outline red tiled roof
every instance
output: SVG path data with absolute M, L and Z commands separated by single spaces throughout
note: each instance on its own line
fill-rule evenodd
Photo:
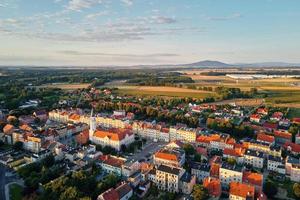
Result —
M 241 148 L 229 149 L 231 148 L 225 148 L 223 152 L 223 154 L 232 156 L 237 157 L 243 156 L 242 155 L 243 153 Z
M 14 126 L 10 124 L 8 124 L 4 126 L 3 131 L 5 134 L 9 134 L 14 130 Z
M 260 141 L 264 141 L 269 143 L 273 143 L 275 140 L 274 136 L 269 135 L 261 133 L 260 132 L 257 136 L 257 140 Z
M 291 148 L 291 152 L 292 151 L 296 153 L 300 153 L 300 145 L 298 144 L 296 144 L 291 142 L 287 142 L 282 146 L 285 148 Z
M 230 195 L 232 195 L 244 198 L 250 197 L 254 198 L 255 190 L 256 189 L 252 186 L 245 184 L 237 182 L 231 182 L 230 185 L 230 192 L 229 190 Z
M 246 171 L 243 172 L 243 176 L 242 180 L 244 184 L 245 183 L 253 185 L 262 187 L 263 181 L 263 175 L 258 173 L 254 173 Z
M 203 180 L 203 187 L 207 189 L 210 195 L 215 197 L 219 197 L 221 194 L 222 193 L 220 180 L 215 178 L 207 177 Z
M 288 132 L 277 130 L 275 131 L 274 132 L 274 136 L 277 137 L 283 138 L 291 140 L 292 138 L 292 134 Z
M 272 116 L 274 118 L 282 118 L 283 117 L 283 113 L 281 112 L 274 112 Z
M 102 198 L 105 200 L 118 200 L 120 199 L 119 196 L 118 192 L 114 189 L 112 188 L 108 190 L 101 194 Z M 99 196 L 98 199 L 100 199 Z
M 161 152 L 156 152 L 155 155 L 156 158 L 165 159 L 165 160 L 174 161 L 178 161 L 177 156 L 173 154 L 169 153 Z
M 120 168 L 124 163 L 124 160 L 109 156 L 110 155 L 103 155 L 102 157 L 101 155 L 99 159 L 103 161 L 103 163 L 104 163 L 111 166 L 118 167 Z
M 262 117 L 260 115 L 256 114 L 252 114 L 250 117 L 250 119 L 260 119 Z
M 215 177 L 219 177 L 219 173 L 220 165 L 216 163 L 212 163 L 210 170 L 210 176 Z

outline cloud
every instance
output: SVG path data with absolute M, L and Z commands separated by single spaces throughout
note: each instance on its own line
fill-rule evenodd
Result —
M 0 2 L 0 8 L 6 8 L 7 6 L 8 5 L 2 4 Z
M 150 20 L 151 21 L 154 23 L 161 24 L 172 24 L 177 22 L 178 21 L 174 18 L 162 16 L 152 16 Z
M 219 16 L 214 17 L 210 16 L 211 17 L 206 17 L 207 20 L 216 21 L 223 21 L 235 19 L 241 18 L 243 16 L 239 13 L 234 13 L 234 14 L 227 16 L 221 16 L 217 17 Z
M 87 19 L 94 19 L 100 16 L 104 16 L 109 14 L 109 11 L 103 11 L 101 12 L 89 14 L 84 17 Z
M 67 6 L 67 9 L 75 11 L 82 11 L 82 9 L 86 9 L 92 7 L 94 5 L 102 3 L 102 0 L 70 0 Z
M 133 4 L 133 0 L 121 0 L 121 2 L 128 6 L 134 5 Z
M 74 56 L 103 56 L 108 57 L 106 56 L 113 57 L 124 57 L 139 58 L 143 58 L 160 57 L 174 57 L 181 56 L 178 54 L 163 53 L 147 54 L 123 54 L 105 53 L 91 52 L 87 52 L 73 51 L 68 50 L 64 51 L 58 51 L 57 53 Z

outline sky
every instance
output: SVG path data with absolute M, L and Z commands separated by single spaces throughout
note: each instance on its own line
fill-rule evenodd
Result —
M 0 0 L 0 65 L 77 66 L 93 66 L 153 64 L 178 64 L 195 62 L 203 60 L 216 60 L 230 63 L 283 62 L 300 63 L 300 0 Z

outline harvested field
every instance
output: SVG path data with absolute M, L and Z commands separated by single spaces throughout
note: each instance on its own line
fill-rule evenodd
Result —
M 89 84 L 71 84 L 59 83 L 57 84 L 49 84 L 40 86 L 38 87 L 45 88 L 59 88 L 65 90 L 69 90 L 84 89 L 89 87 L 91 85 Z

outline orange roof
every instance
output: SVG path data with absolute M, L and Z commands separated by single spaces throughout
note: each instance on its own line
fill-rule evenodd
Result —
M 236 142 L 234 138 L 228 138 L 228 141 L 227 139 L 226 144 L 235 144 Z
M 10 133 L 14 130 L 14 126 L 10 124 L 8 124 L 4 126 L 3 131 L 5 134 L 9 134 Z
M 275 137 L 279 137 L 291 140 L 292 138 L 292 134 L 291 133 L 277 130 L 275 132 L 274 130 L 274 135 Z
M 225 148 L 223 152 L 223 154 L 229 155 L 232 156 L 238 157 L 242 156 L 243 153 L 241 148 L 229 149 L 231 148 Z
M 261 118 L 261 116 L 257 114 L 252 114 L 250 117 L 250 118 L 259 119 Z
M 33 129 L 29 126 L 30 125 L 24 124 L 19 127 L 19 128 L 25 131 L 32 131 Z
M 86 144 L 88 142 L 89 138 L 89 130 L 87 129 L 83 131 L 79 134 L 77 135 L 76 136 L 76 141 L 80 144 Z
M 116 158 L 117 157 L 113 157 L 109 155 L 102 155 L 104 156 L 100 156 L 100 160 L 104 161 L 102 162 L 104 163 L 111 166 L 118 167 L 120 168 L 124 163 L 124 160 Z
M 69 115 L 69 119 L 74 120 L 79 120 L 80 119 L 80 115 L 73 113 Z
M 221 184 L 219 179 L 209 177 L 205 177 L 207 178 L 204 178 L 203 183 L 203 187 L 207 189 L 210 195 L 216 197 L 220 196 L 222 192 L 221 188 Z
M 261 187 L 263 183 L 263 175 L 258 173 L 253 173 L 248 171 L 244 171 L 243 174 L 243 183 L 251 184 L 252 185 L 259 186 Z
M 254 198 L 255 190 L 254 186 L 252 186 L 245 184 L 237 182 L 231 182 L 230 185 L 230 195 L 232 195 L 244 198 L 251 197 L 252 197 L 253 200 Z
M 178 161 L 177 156 L 173 154 L 169 153 L 161 152 L 156 152 L 155 155 L 156 159 L 157 158 L 173 161 Z
M 273 143 L 275 140 L 274 136 L 269 135 L 261 133 L 260 132 L 257 136 L 257 140 L 262 141 L 268 142 L 269 143 Z
M 96 130 L 94 134 L 95 137 L 102 138 L 108 137 L 110 140 L 119 141 L 123 140 L 126 136 L 127 134 L 128 136 L 132 135 L 132 132 L 128 130 L 122 129 L 112 129 L 108 130 Z
M 284 142 L 286 143 L 282 146 L 285 148 L 290 148 L 293 152 L 298 153 L 300 153 L 300 145 L 298 144 L 297 144 L 290 142 Z
M 268 111 L 268 109 L 264 108 L 258 108 L 257 111 L 257 113 L 267 113 Z
M 208 143 L 210 143 L 212 141 L 219 141 L 220 139 L 220 135 L 216 134 L 212 134 L 214 135 L 204 136 L 206 135 L 201 135 L 197 138 L 197 142 Z

